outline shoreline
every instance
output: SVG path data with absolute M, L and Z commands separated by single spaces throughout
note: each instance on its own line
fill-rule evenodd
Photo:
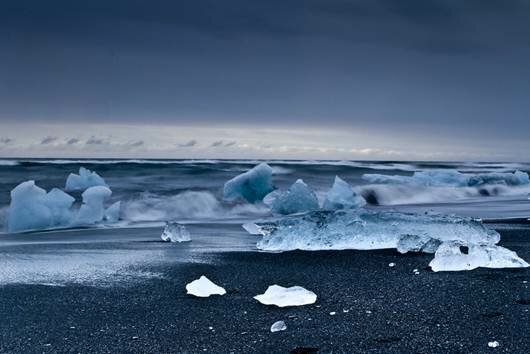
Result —
M 206 248 L 172 263 L 131 263 L 130 268 L 161 275 L 132 282 L 96 285 L 68 284 L 57 286 L 22 284 L 8 284 L 0 286 L 0 352 L 151 352 L 228 353 L 254 352 L 287 353 L 298 348 L 316 348 L 318 352 L 431 353 L 482 353 L 492 350 L 517 353 L 530 352 L 530 341 L 526 333 L 530 317 L 530 269 L 478 269 L 471 271 L 433 273 L 427 266 L 431 256 L 423 254 L 400 254 L 394 250 L 358 251 L 353 250 L 273 253 L 230 250 L 211 253 Z M 273 284 L 288 286 L 299 285 L 315 292 L 318 297 L 316 304 L 293 308 L 278 308 L 261 305 L 252 298 Z M 524 259 L 530 259 L 530 228 L 502 228 L 500 244 L 514 250 Z M 227 295 L 201 299 L 186 295 L 184 285 L 204 274 L 227 291 Z M 127 242 L 127 249 L 169 246 L 158 242 Z M 278 320 L 285 320 L 287 331 L 271 333 L 269 327 Z M 501 344 L 497 349 L 489 348 L 487 343 L 496 340 Z M 178 257 L 183 254 L 176 252 L 168 255 Z

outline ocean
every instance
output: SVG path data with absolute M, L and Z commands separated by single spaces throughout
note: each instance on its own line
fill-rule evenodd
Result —
M 121 221 L 105 227 L 149 227 L 163 225 L 165 221 L 175 221 L 189 223 L 238 223 L 270 216 L 270 210 L 262 204 L 230 203 L 223 201 L 223 186 L 226 181 L 262 162 L 257 160 L 119 160 L 99 159 L 81 160 L 59 159 L 2 159 L 0 163 L 0 230 L 6 231 L 6 215 L 10 201 L 10 190 L 23 181 L 34 180 L 38 186 L 47 190 L 55 187 L 63 188 L 68 174 L 77 172 L 81 166 L 95 171 L 105 179 L 113 193 L 110 202 L 121 201 Z M 275 188 L 286 189 L 298 179 L 303 179 L 316 193 L 321 201 L 332 184 L 335 176 L 339 176 L 353 186 L 368 202 L 368 208 L 421 212 L 429 210 L 486 219 L 530 218 L 529 184 L 525 181 L 513 180 L 512 175 L 514 171 L 530 172 L 530 163 L 413 162 L 377 161 L 302 161 L 272 160 L 268 162 L 273 169 Z M 444 176 L 448 171 L 457 171 L 465 177 L 463 182 L 453 176 Z M 423 178 L 409 178 L 416 172 L 427 173 Z M 80 193 L 71 193 L 80 204 Z

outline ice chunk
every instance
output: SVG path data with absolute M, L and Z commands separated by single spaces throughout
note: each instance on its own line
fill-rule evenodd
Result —
M 499 346 L 500 345 L 498 341 L 490 341 L 492 342 L 488 342 L 488 347 L 495 348 Z
M 334 183 L 332 187 L 327 193 L 323 204 L 323 208 L 331 210 L 336 209 L 349 209 L 358 208 L 364 206 L 366 202 L 363 197 L 357 194 L 348 183 L 341 179 L 340 177 L 336 176 Z
M 174 222 L 167 222 L 162 234 L 161 239 L 166 242 L 184 242 L 191 241 L 191 236 L 189 232 L 184 225 Z
M 272 333 L 280 331 L 283 331 L 287 329 L 287 327 L 284 321 L 277 321 L 271 326 L 270 330 Z
M 261 303 L 267 305 L 275 305 L 279 307 L 298 306 L 306 305 L 315 303 L 317 298 L 316 294 L 299 286 L 295 286 L 287 288 L 277 285 L 273 285 L 268 287 L 265 293 L 253 297 Z
M 104 204 L 105 200 L 111 196 L 112 192 L 108 187 L 102 186 L 89 187 L 82 195 L 83 201 L 75 222 L 76 225 L 89 225 L 97 223 L 102 221 L 105 215 L 105 211 Z
M 450 271 L 471 270 L 479 267 L 494 268 L 512 268 L 527 267 L 530 265 L 522 259 L 514 252 L 500 246 L 484 244 L 468 244 L 456 241 L 449 241 L 441 244 L 438 248 L 435 254 L 435 258 L 429 264 L 433 271 Z
M 109 207 L 105 210 L 105 213 L 104 218 L 107 222 L 114 223 L 118 221 L 120 217 L 121 203 L 120 201 L 114 203 Z
M 20 231 L 44 229 L 55 227 L 66 226 L 72 221 L 72 215 L 71 207 L 75 199 L 58 189 L 53 189 L 48 193 L 43 189 L 39 187 L 32 180 L 21 183 L 11 191 L 11 201 L 8 213 L 8 232 L 16 232 Z
M 495 244 L 500 240 L 500 236 L 496 231 L 488 229 L 479 221 L 475 219 L 435 214 L 418 214 L 383 211 L 374 211 L 362 208 L 358 209 L 330 211 L 322 210 L 304 214 L 284 217 L 273 221 L 256 223 L 256 229 L 262 233 L 263 237 L 257 244 L 258 249 L 271 251 L 306 250 L 345 249 L 374 249 L 397 248 L 400 240 L 404 237 L 418 236 L 424 244 L 427 242 L 427 238 L 442 242 L 453 240 L 458 240 L 468 243 L 478 243 Z M 408 250 L 408 246 L 402 241 L 402 251 Z
M 108 187 L 108 186 L 102 177 L 101 177 L 95 172 L 93 172 L 81 166 L 78 174 L 71 173 L 68 177 L 66 182 L 65 191 L 83 191 L 90 187 L 97 186 L 103 186 Z
M 235 200 L 241 198 L 251 203 L 260 201 L 269 193 L 273 190 L 272 177 L 273 171 L 271 167 L 265 163 L 261 163 L 245 173 L 241 174 L 226 182 L 224 186 L 224 198 L 227 200 Z
M 205 276 L 201 276 L 199 279 L 195 280 L 190 283 L 186 285 L 187 294 L 193 295 L 199 297 L 208 297 L 212 295 L 222 295 L 226 294 L 225 289 L 217 285 L 212 282 L 207 278 Z
M 286 192 L 278 193 L 272 201 L 271 208 L 274 213 L 288 215 L 286 214 L 291 214 L 315 210 L 319 209 L 318 199 L 315 193 L 299 178 Z
M 397 250 L 401 253 L 414 252 L 435 253 L 441 241 L 435 238 L 425 235 L 411 235 L 407 234 L 401 236 L 398 241 Z

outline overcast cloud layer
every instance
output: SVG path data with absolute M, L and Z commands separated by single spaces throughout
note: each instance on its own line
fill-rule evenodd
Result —
M 425 155 L 447 152 L 442 158 L 496 159 L 491 154 L 496 151 L 509 159 L 526 160 L 530 149 L 530 1 L 452 0 L 435 1 L 415 0 L 301 0 L 261 1 L 235 0 L 153 1 L 127 0 L 55 1 L 7 0 L 0 3 L 0 122 L 0 155 L 29 154 L 36 143 L 51 149 L 50 154 L 60 153 L 59 143 L 71 141 L 70 146 L 81 146 L 79 154 L 101 140 L 95 132 L 82 129 L 86 137 L 79 135 L 79 126 L 101 122 L 118 127 L 124 125 L 196 127 L 196 136 L 175 136 L 173 150 L 183 154 L 204 145 L 205 149 L 236 153 L 241 140 L 234 136 L 215 137 L 210 127 L 238 127 L 254 133 L 259 129 L 327 131 L 319 140 L 320 145 L 348 149 L 378 149 L 382 151 L 403 151 L 403 159 L 411 158 L 420 148 Z M 121 136 L 114 154 L 142 150 L 147 155 L 155 142 L 141 136 Z M 31 143 L 18 127 L 45 126 Z M 73 128 L 60 136 L 51 130 L 61 122 Z M 286 141 L 271 139 L 269 144 L 290 145 L 289 135 L 282 135 Z M 351 136 L 338 143 L 332 131 Z M 335 151 L 328 151 L 329 158 L 338 158 Z M 313 153 L 303 152 L 301 158 L 311 157 Z

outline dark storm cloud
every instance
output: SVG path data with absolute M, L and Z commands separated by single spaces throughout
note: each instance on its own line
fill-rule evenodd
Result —
M 88 145 L 102 145 L 106 144 L 105 140 L 92 136 L 87 140 L 85 144 Z
M 80 142 L 80 139 L 75 138 L 71 138 L 67 140 L 67 145 L 74 145 Z
M 134 141 L 127 144 L 127 146 L 132 147 L 139 147 L 144 145 L 144 141 L 142 140 L 136 140 L 138 141 Z
M 182 147 L 192 147 L 197 145 L 198 143 L 198 141 L 194 139 L 191 140 L 183 144 L 177 144 L 177 146 Z
M 0 143 L 3 144 L 9 144 L 14 141 L 13 139 L 9 138 L 0 138 Z
M 410 133 L 417 136 L 428 134 L 471 139 L 486 143 L 493 137 L 526 139 L 530 130 L 528 91 L 530 87 L 530 2 L 523 0 L 279 0 L 261 1 L 235 0 L 156 1 L 104 0 L 81 1 L 59 0 L 7 0 L 0 3 L 0 119 L 25 122 L 104 122 L 111 123 L 228 124 L 305 125 L 375 130 L 389 134 Z M 100 138 L 86 144 L 104 144 Z
M 50 144 L 58 140 L 58 137 L 46 136 L 48 137 L 43 138 L 40 143 L 41 145 L 45 145 Z
M 224 146 L 225 147 L 230 147 L 235 145 L 236 143 L 236 141 L 229 141 L 231 142 L 227 142 Z
M 221 139 L 220 141 L 216 141 L 211 144 L 210 147 L 220 147 L 224 145 L 223 141 Z

